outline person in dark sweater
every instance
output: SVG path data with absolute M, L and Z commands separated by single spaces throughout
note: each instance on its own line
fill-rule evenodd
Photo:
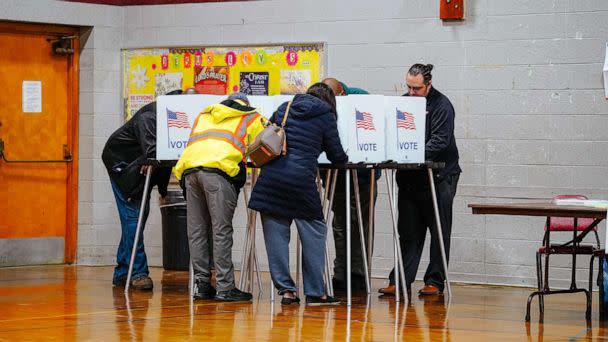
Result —
M 449 257 L 453 202 L 461 170 L 459 163 L 459 155 L 454 134 L 455 112 L 450 100 L 432 86 L 432 65 L 415 64 L 409 70 L 406 77 L 408 93 L 403 96 L 426 96 L 427 104 L 425 143 L 425 159 L 436 162 L 445 162 L 445 168 L 435 171 L 435 184 L 444 244 L 447 258 Z M 411 297 L 411 283 L 415 280 L 428 228 L 431 234 L 430 261 L 424 277 L 425 286 L 419 291 L 419 295 L 436 295 L 443 292 L 445 278 L 432 201 L 432 196 L 426 172 L 421 170 L 411 171 L 399 170 L 396 177 L 399 190 L 398 199 L 398 208 L 399 212 L 398 227 L 403 258 L 407 294 Z M 389 276 L 390 285 L 378 291 L 384 294 L 395 294 L 394 269 Z
M 108 138 L 102 153 L 102 160 L 109 175 L 120 218 L 122 234 L 117 253 L 117 265 L 114 270 L 113 281 L 113 286 L 125 286 L 141 203 L 144 194 L 145 176 L 150 166 L 144 164 L 147 160 L 156 158 L 156 101 L 146 105 L 136 112 L 131 119 L 118 129 Z M 130 286 L 134 289 L 143 290 L 150 290 L 154 287 L 151 278 L 150 280 L 142 233 L 137 245 Z M 171 173 L 171 167 L 159 167 L 154 169 L 151 177 L 147 200 L 142 221 L 143 228 L 149 213 L 150 194 L 152 189 L 155 184 L 161 197 L 161 205 L 167 194 L 167 188 Z M 166 95 L 181 94 L 181 90 L 176 90 Z
M 257 182 L 252 192 L 248 207 L 261 213 L 264 236 L 272 280 L 283 298 L 281 303 L 286 305 L 299 303 L 294 282 L 290 275 L 289 259 L 290 224 L 295 221 L 301 241 L 304 287 L 307 305 L 337 304 L 338 300 L 325 294 L 323 275 L 325 262 L 325 252 L 327 227 L 323 217 L 321 202 L 316 183 L 318 166 L 317 159 L 324 150 L 329 160 L 337 164 L 344 164 L 349 160 L 342 147 L 337 129 L 335 99 L 332 90 L 324 83 L 316 83 L 309 88 L 306 94 L 297 94 L 291 103 L 283 103 L 272 116 L 270 122 L 280 125 L 284 116 L 287 115 L 285 127 L 287 146 L 287 153 L 263 166 Z

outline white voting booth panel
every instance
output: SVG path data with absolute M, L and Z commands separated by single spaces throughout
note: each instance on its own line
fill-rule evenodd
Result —
M 350 159 L 348 148 L 347 124 L 346 120 L 339 121 L 342 119 L 341 113 L 343 112 L 341 111 L 343 101 L 348 97 L 346 96 L 336 97 L 336 106 L 338 114 L 338 119 L 337 126 L 341 144 L 344 150 Z M 331 163 L 327 157 L 325 151 L 318 157 L 318 162 L 322 164 L 327 164 Z
M 425 135 L 426 113 L 426 99 L 423 97 L 386 97 L 385 105 L 386 125 L 385 136 L 386 140 L 386 159 L 394 162 L 403 163 L 423 163 L 425 160 Z
M 274 96 L 248 96 L 249 101 L 251 106 L 257 109 L 260 114 L 269 119 L 279 106 L 285 102 L 293 100 L 293 95 L 276 95 Z
M 355 163 L 363 162 L 366 163 L 378 163 L 386 160 L 385 141 L 385 107 L 384 105 L 385 97 L 380 95 L 359 95 L 355 96 L 338 97 L 337 102 L 339 103 L 338 112 L 338 121 L 342 131 L 346 136 L 346 141 L 342 142 L 349 157 L 349 161 Z
M 197 117 L 207 106 L 221 102 L 228 97 L 224 95 L 212 95 L 196 94 L 196 95 L 162 96 L 157 97 L 157 160 L 178 160 L 186 146 L 194 123 Z M 256 108 L 263 116 L 269 118 L 282 103 L 292 99 L 293 95 L 279 95 L 277 96 L 248 96 L 251 106 Z
M 199 113 L 206 107 L 212 104 L 222 101 L 227 96 L 211 95 L 174 95 L 170 96 L 157 96 L 157 160 L 161 161 L 170 160 L 177 160 L 185 148 L 187 144 L 192 127 Z
M 337 96 L 338 130 L 342 145 L 348 155 L 350 163 L 379 163 L 389 160 L 402 163 L 424 163 L 424 146 L 426 99 L 422 97 L 393 97 L 378 95 Z M 198 94 L 198 95 L 162 96 L 157 97 L 157 160 L 177 160 L 186 147 L 192 127 L 198 115 L 208 106 L 223 101 L 227 96 Z M 251 106 L 256 108 L 263 116 L 269 118 L 283 102 L 292 100 L 293 95 L 278 95 L 276 96 L 248 96 Z M 319 158 L 319 163 L 330 163 L 324 153 Z
M 421 97 L 386 96 L 376 95 L 352 95 L 336 97 L 338 116 L 338 130 L 342 145 L 349 157 L 350 163 L 376 163 L 388 161 L 403 163 L 421 163 L 425 161 L 424 151 L 425 139 L 426 99 Z M 319 163 L 330 163 L 323 152 L 319 159 Z

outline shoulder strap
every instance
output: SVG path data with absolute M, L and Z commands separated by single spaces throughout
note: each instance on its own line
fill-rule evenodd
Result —
M 289 113 L 290 107 L 292 102 L 290 101 L 289 100 L 287 107 L 284 117 L 282 121 L 281 127 L 283 128 L 284 127 Z
M 284 128 L 289 112 L 292 101 L 289 101 L 287 107 L 283 120 L 282 119 L 281 129 L 283 136 L 283 142 L 282 151 L 282 155 L 286 155 L 287 149 L 286 134 L 284 130 Z

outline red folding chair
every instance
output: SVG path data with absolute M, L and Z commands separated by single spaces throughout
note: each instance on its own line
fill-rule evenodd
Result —
M 604 253 L 600 246 L 600 242 L 597 230 L 597 224 L 600 222 L 590 218 L 547 217 L 545 228 L 545 232 L 542 245 L 536 253 L 536 265 L 538 290 L 530 295 L 528 299 L 526 315 L 526 321 L 530 321 L 530 306 L 532 300 L 535 295 L 539 295 L 539 304 L 540 318 L 542 322 L 544 311 L 544 296 L 547 295 L 561 293 L 574 293 L 583 292 L 586 294 L 587 304 L 586 316 L 587 320 L 591 320 L 591 302 L 593 270 L 593 266 L 594 258 Z M 569 289 L 563 290 L 551 290 L 549 284 L 549 256 L 555 254 L 568 255 L 572 255 L 571 284 Z M 589 274 L 589 289 L 576 288 L 576 256 L 580 254 L 591 256 Z M 551 235 L 559 232 L 568 232 L 572 234 L 572 240 L 565 243 L 550 243 Z M 558 195 L 553 198 L 554 202 L 560 199 L 574 199 L 585 200 L 588 198 L 583 195 Z M 592 231 L 595 238 L 595 244 L 580 244 L 581 240 Z M 542 256 L 546 257 L 543 270 Z

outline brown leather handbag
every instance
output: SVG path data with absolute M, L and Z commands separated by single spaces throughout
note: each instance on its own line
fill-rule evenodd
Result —
M 257 135 L 254 141 L 248 148 L 247 155 L 255 167 L 260 167 L 277 158 L 278 156 L 286 154 L 286 137 L 284 128 L 289 112 L 291 101 L 289 101 L 287 107 L 286 111 L 280 127 L 273 123 L 272 123 L 265 127 L 264 130 Z

